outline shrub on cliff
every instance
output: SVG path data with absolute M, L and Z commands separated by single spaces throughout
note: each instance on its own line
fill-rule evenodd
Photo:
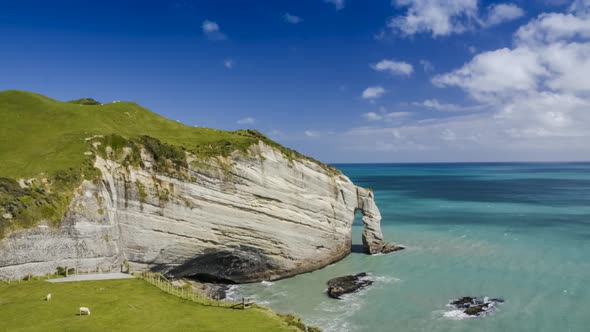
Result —
M 74 100 L 68 102 L 70 103 L 84 105 L 101 105 L 101 103 L 91 98 L 81 98 Z

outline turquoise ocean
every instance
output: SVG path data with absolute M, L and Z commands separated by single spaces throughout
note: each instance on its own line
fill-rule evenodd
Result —
M 234 296 L 252 296 L 258 302 L 280 312 L 292 312 L 302 317 L 305 322 L 330 331 L 590 331 L 590 163 L 530 163 L 503 164 L 483 163 L 479 164 L 374 164 L 336 165 L 359 186 L 372 188 L 383 218 L 382 229 L 386 240 L 405 245 L 407 250 L 387 255 L 369 256 L 356 251 L 341 261 L 320 270 L 280 281 L 234 286 Z M 505 300 L 494 313 L 484 317 L 468 318 L 457 315 L 447 305 L 450 300 L 462 296 L 480 296 L 499 297 Z M 376 282 L 371 286 L 342 300 L 329 299 L 325 294 L 326 283 L 330 278 L 367 271 Z M 353 244 L 361 244 L 362 223 L 358 215 L 353 228 Z

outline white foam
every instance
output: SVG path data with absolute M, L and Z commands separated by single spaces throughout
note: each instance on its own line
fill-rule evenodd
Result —
M 276 292 L 272 293 L 272 297 L 274 298 L 275 297 L 288 297 L 288 292 L 286 291 L 282 291 L 280 292 Z
M 369 278 L 374 281 L 378 283 L 385 283 L 387 284 L 401 281 L 401 279 L 391 276 L 370 276 Z
M 443 313 L 443 317 L 454 320 L 461 320 L 470 318 L 476 316 L 471 316 L 466 314 L 461 310 L 451 310 Z
M 367 280 L 382 284 L 388 284 L 401 281 L 401 279 L 391 276 L 377 276 L 370 273 L 366 276 L 359 279 L 362 280 Z
M 261 281 L 261 284 L 265 286 L 271 286 L 275 283 L 268 281 L 264 280 L 266 281 Z
M 339 332 L 346 331 L 350 332 L 358 330 L 353 326 L 353 325 L 345 321 L 341 320 L 330 320 L 332 321 L 324 322 L 318 321 L 315 325 L 321 325 L 324 332 Z M 313 322 L 311 325 L 314 325 Z
M 230 285 L 225 292 L 226 299 L 230 300 L 237 300 L 239 297 L 239 289 L 237 285 Z

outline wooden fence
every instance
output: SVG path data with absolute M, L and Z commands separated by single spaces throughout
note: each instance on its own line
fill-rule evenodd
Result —
M 168 293 L 190 301 L 204 305 L 240 309 L 245 309 L 250 308 L 253 303 L 250 298 L 242 298 L 241 302 L 229 301 L 224 301 L 217 299 L 213 299 L 203 293 L 194 291 L 192 287 L 184 286 L 186 287 L 179 287 L 174 285 L 165 277 L 161 274 L 157 273 L 142 272 L 144 273 L 136 273 L 135 276 L 144 280 L 164 291 Z

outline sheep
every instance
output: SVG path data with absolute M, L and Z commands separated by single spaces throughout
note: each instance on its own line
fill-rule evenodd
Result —
M 80 307 L 79 310 L 79 315 L 82 316 L 85 312 L 85 314 L 90 315 L 91 313 L 89 309 L 90 308 L 84 307 Z
M 52 297 L 52 294 L 50 293 L 48 294 L 47 295 L 45 299 L 46 301 L 50 301 Z

